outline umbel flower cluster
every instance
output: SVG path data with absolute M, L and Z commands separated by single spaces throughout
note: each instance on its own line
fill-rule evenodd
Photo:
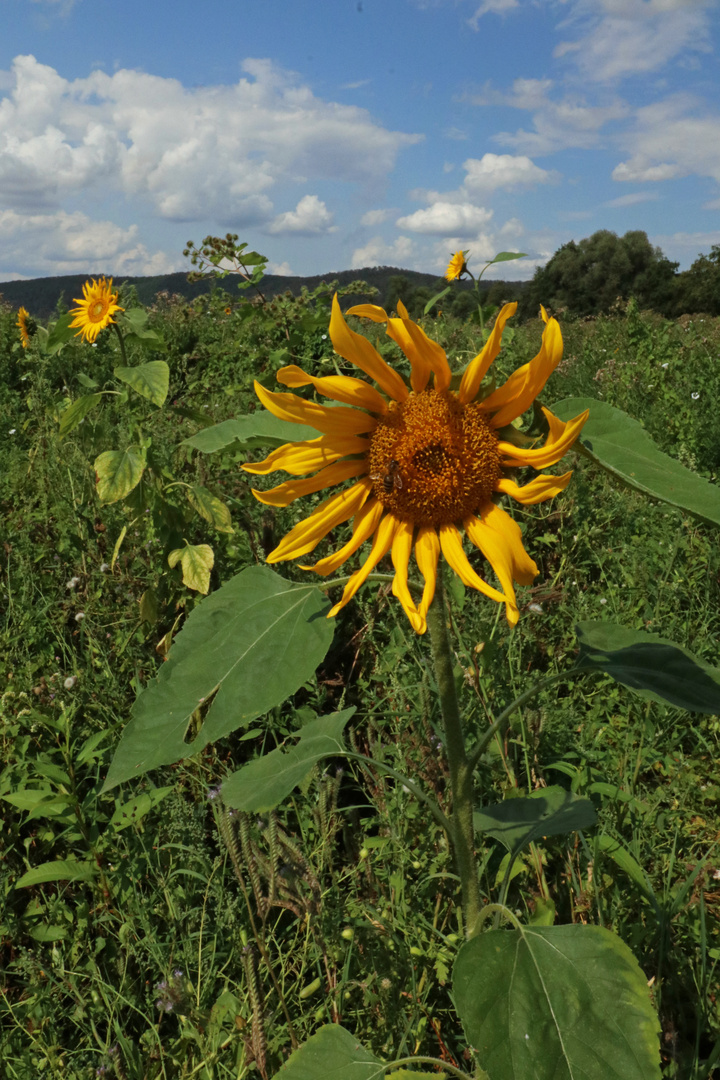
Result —
M 541 473 L 522 487 L 507 472 L 528 465 L 539 471 L 558 462 L 577 438 L 589 412 L 565 423 L 543 407 L 549 430 L 542 445 L 529 445 L 512 424 L 530 407 L 563 355 L 559 324 L 542 310 L 545 326 L 539 353 L 485 397 L 482 384 L 501 347 L 503 329 L 518 305 L 505 304 L 486 343 L 460 376 L 453 378 L 445 352 L 410 317 L 401 302 L 394 318 L 375 305 L 358 305 L 347 312 L 383 324 L 410 364 L 409 386 L 367 339 L 350 329 L 334 297 L 329 333 L 336 352 L 373 381 L 339 375 L 315 378 L 294 364 L 279 369 L 277 381 L 291 388 L 313 386 L 320 395 L 340 404 L 327 407 L 292 393 L 274 393 L 255 382 L 257 397 L 274 416 L 315 428 L 318 438 L 281 445 L 262 462 L 243 466 L 250 474 L 267 475 L 282 469 L 293 478 L 269 490 L 253 492 L 258 501 L 281 508 L 307 495 L 345 484 L 289 532 L 267 558 L 271 564 L 307 556 L 336 527 L 352 519 L 352 536 L 339 550 L 303 568 L 327 577 L 371 539 L 371 549 L 360 568 L 349 577 L 341 598 L 328 614 L 333 617 L 348 603 L 383 557 L 390 553 L 394 568 L 393 591 L 416 632 L 425 633 L 427 613 L 435 592 L 440 553 L 464 584 L 505 605 L 508 622 L 514 626 L 519 616 L 514 584 L 531 584 L 539 569 L 524 549 L 519 526 L 496 500 L 504 494 L 527 506 L 550 499 L 568 485 L 571 472 L 559 476 Z M 463 547 L 463 535 L 480 551 L 495 573 L 499 588 L 488 583 L 471 565 Z M 412 552 L 425 584 L 418 604 L 413 600 L 407 580 Z

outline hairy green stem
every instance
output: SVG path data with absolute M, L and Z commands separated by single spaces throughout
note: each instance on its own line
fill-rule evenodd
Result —
M 446 754 L 449 768 L 452 799 L 452 812 L 450 820 L 450 837 L 461 882 L 463 914 L 466 930 L 474 924 L 480 909 L 480 899 L 477 864 L 475 854 L 473 820 L 474 793 L 473 770 L 466 754 L 465 740 L 454 681 L 452 656 L 447 631 L 443 583 L 440 563 L 438 572 L 435 596 L 428 612 L 427 621 L 430 632 L 433 661 L 444 726 Z
M 119 340 L 120 345 L 120 349 L 124 365 L 127 366 L 127 358 L 123 336 L 117 323 L 113 321 L 111 323 L 116 333 Z
M 435 1065 L 450 1073 L 461 1080 L 473 1080 L 468 1074 L 457 1068 L 445 1060 L 426 1056 L 409 1056 L 384 1065 L 382 1070 L 395 1069 L 401 1066 L 423 1063 Z

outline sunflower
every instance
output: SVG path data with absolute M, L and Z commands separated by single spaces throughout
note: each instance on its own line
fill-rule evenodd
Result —
M 467 263 L 465 257 L 466 253 L 462 251 L 457 251 L 452 256 L 444 276 L 449 282 L 461 277 L 467 268 Z
M 531 584 L 539 569 L 523 548 L 520 527 L 493 498 L 507 494 L 523 505 L 533 505 L 555 496 L 569 484 L 571 472 L 558 476 L 541 473 L 521 488 L 506 472 L 524 465 L 542 469 L 559 461 L 577 438 L 589 412 L 564 423 L 543 407 L 549 431 L 542 445 L 534 446 L 512 424 L 530 407 L 562 356 L 560 325 L 541 311 L 546 322 L 538 355 L 485 397 L 480 387 L 500 348 L 504 325 L 518 305 L 506 304 L 499 313 L 487 342 L 458 379 L 453 380 L 445 353 L 409 316 L 402 302 L 397 304 L 398 317 L 389 318 L 383 309 L 366 303 L 348 311 L 384 324 L 411 364 L 410 386 L 389 366 L 369 341 L 349 328 L 334 297 L 329 333 L 335 350 L 377 383 L 339 375 L 315 378 L 294 364 L 279 369 L 277 380 L 288 387 L 312 386 L 323 396 L 341 404 L 330 408 L 290 393 L 272 393 L 255 381 L 255 390 L 264 407 L 281 419 L 312 426 L 320 433 L 316 439 L 288 443 L 274 450 L 262 463 L 244 465 L 246 471 L 263 476 L 282 469 L 294 478 L 254 496 L 265 505 L 284 507 L 301 497 L 350 480 L 354 482 L 323 502 L 287 534 L 267 559 L 270 564 L 306 556 L 335 527 L 353 518 L 352 536 L 338 551 L 305 568 L 327 577 L 372 537 L 372 548 L 360 569 L 353 573 L 328 617 L 334 616 L 349 602 L 381 559 L 389 552 L 395 569 L 393 590 L 416 632 L 425 633 L 427 611 L 434 595 L 440 553 L 464 584 L 505 605 L 508 622 L 514 626 L 519 615 L 513 583 Z M 489 585 L 470 564 L 463 547 L 462 532 L 493 568 L 501 589 Z M 415 604 L 408 587 L 408 568 L 412 550 L 425 584 L 419 605 Z
M 19 329 L 20 338 L 23 348 L 27 348 L 30 344 L 29 313 L 25 308 L 21 306 L 18 311 L 18 316 L 16 324 Z
M 94 341 L 101 330 L 114 322 L 113 313 L 125 310 L 117 304 L 118 293 L 112 293 L 112 277 L 108 281 L 103 277 L 97 281 L 93 279 L 92 283 L 86 281 L 83 287 L 84 299 L 73 298 L 79 306 L 69 312 L 76 317 L 70 324 L 70 328 L 80 327 L 76 336 L 83 336 L 85 340 Z

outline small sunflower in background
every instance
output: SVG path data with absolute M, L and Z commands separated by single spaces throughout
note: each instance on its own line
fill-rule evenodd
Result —
M 541 311 L 546 322 L 538 355 L 511 375 L 503 386 L 481 397 L 481 384 L 500 350 L 504 325 L 518 304 L 505 304 L 486 343 L 451 389 L 451 373 L 445 352 L 410 317 L 400 301 L 397 306 L 398 316 L 390 318 L 382 308 L 365 303 L 347 312 L 386 324 L 388 336 L 400 347 L 411 365 L 410 386 L 390 367 L 369 341 L 349 328 L 334 297 L 329 332 L 335 351 L 376 383 L 346 376 L 312 377 L 295 364 L 281 368 L 276 379 L 290 388 L 312 385 L 322 395 L 342 405 L 326 407 L 291 393 L 272 393 L 255 381 L 255 390 L 264 406 L 278 418 L 311 426 L 320 433 L 317 439 L 283 444 L 260 463 L 244 465 L 245 471 L 263 476 L 280 469 L 296 477 L 267 491 L 253 491 L 261 503 L 282 508 L 301 497 L 349 481 L 354 483 L 327 499 L 288 533 L 266 560 L 272 563 L 305 557 L 337 526 L 353 518 L 352 536 L 338 551 L 305 568 L 325 577 L 334 572 L 368 540 L 373 541 L 368 557 L 345 585 L 342 597 L 328 614 L 333 617 L 349 602 L 381 559 L 390 552 L 395 570 L 393 590 L 416 632 L 425 633 L 428 608 L 434 596 L 440 553 L 464 584 L 505 605 L 507 620 L 513 626 L 519 618 L 514 583 L 530 585 L 539 570 L 523 547 L 520 527 L 494 499 L 503 493 L 528 506 L 550 499 L 569 484 L 571 472 L 558 476 L 541 473 L 522 488 L 506 473 L 527 465 L 539 470 L 558 462 L 578 437 L 589 412 L 564 423 L 543 407 L 549 430 L 543 444 L 532 448 L 511 423 L 530 408 L 563 355 L 559 324 Z M 493 568 L 500 588 L 490 585 L 472 567 L 463 548 L 463 533 Z M 425 584 L 418 606 L 408 588 L 408 568 L 412 551 Z
M 28 310 L 21 306 L 18 311 L 18 315 L 16 323 L 19 330 L 20 339 L 23 348 L 28 348 L 31 338 L 31 321 Z
M 460 278 L 467 268 L 467 262 L 465 257 L 467 253 L 463 251 L 459 251 L 453 254 L 444 275 L 446 280 L 451 281 Z
M 118 293 L 112 291 L 112 277 L 108 281 L 103 277 L 97 280 L 83 284 L 83 299 L 74 298 L 74 302 L 78 304 L 77 308 L 71 309 L 70 313 L 76 317 L 70 324 L 70 328 L 80 327 L 76 336 L 82 336 L 86 341 L 94 342 L 101 330 L 114 322 L 113 316 L 115 312 L 125 310 L 117 304 Z

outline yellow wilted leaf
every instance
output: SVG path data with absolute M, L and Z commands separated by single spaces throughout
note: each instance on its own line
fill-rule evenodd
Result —
M 185 548 L 172 550 L 168 557 L 169 567 L 174 568 L 180 561 L 182 568 L 183 583 L 190 588 L 205 594 L 209 591 L 210 573 L 214 564 L 214 556 L 213 549 L 207 544 L 195 545 L 186 544 Z

